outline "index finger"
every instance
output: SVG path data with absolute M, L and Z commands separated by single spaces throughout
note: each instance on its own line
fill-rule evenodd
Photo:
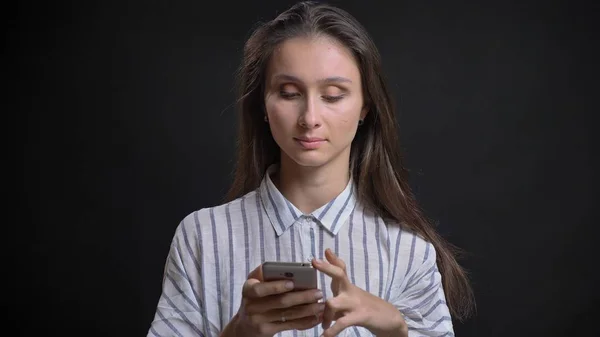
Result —
M 243 287 L 242 296 L 249 298 L 259 298 L 268 296 L 272 295 L 281 294 L 293 290 L 294 286 L 293 282 L 284 280 L 273 281 L 267 282 L 260 282 L 259 280 L 251 278 L 252 279 L 247 280 Z
M 323 260 L 321 260 L 314 258 L 312 262 L 315 269 L 319 270 L 332 278 L 338 281 L 349 281 L 346 274 L 345 270 L 340 267 Z

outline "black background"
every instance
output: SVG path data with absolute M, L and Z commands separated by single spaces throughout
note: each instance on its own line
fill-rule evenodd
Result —
M 14 139 L 23 139 L 23 179 L 17 182 L 25 209 L 10 227 L 18 230 L 7 239 L 14 245 L 5 277 L 15 283 L 8 290 L 10 323 L 21 335 L 146 336 L 158 300 L 164 263 L 172 235 L 180 220 L 191 211 L 220 203 L 232 176 L 235 143 L 234 78 L 244 41 L 258 21 L 270 19 L 293 3 L 289 1 L 234 2 L 168 1 L 77 2 L 73 3 L 18 3 L 16 10 L 4 12 L 8 29 L 6 38 L 7 70 L 17 70 L 7 93 L 10 110 L 27 130 Z M 462 262 L 471 273 L 478 307 L 477 315 L 463 323 L 455 322 L 456 336 L 578 336 L 594 334 L 599 298 L 592 217 L 596 203 L 593 182 L 593 112 L 597 112 L 596 38 L 592 24 L 599 5 L 570 2 L 494 1 L 404 1 L 394 2 L 334 1 L 357 17 L 371 33 L 382 53 L 386 75 L 398 106 L 402 145 L 416 195 L 443 235 L 468 252 Z

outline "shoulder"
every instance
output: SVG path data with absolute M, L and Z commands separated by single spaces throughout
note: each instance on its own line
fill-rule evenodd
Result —
M 410 255 L 414 261 L 415 264 L 424 264 L 434 262 L 436 261 L 436 250 L 433 244 L 422 236 L 414 231 L 406 229 L 402 229 L 403 233 L 407 238 L 406 245 L 410 247 Z
M 242 208 L 251 207 L 256 208 L 257 191 L 252 191 L 243 196 L 228 202 L 213 206 L 198 209 L 186 215 L 180 222 L 175 231 L 175 238 L 186 239 L 197 239 L 202 236 L 211 225 L 213 223 L 226 219 L 230 214 L 232 212 L 237 214 Z
M 422 235 L 407 227 L 393 222 L 386 222 L 386 225 L 390 239 L 390 250 L 397 256 L 399 261 L 406 261 L 407 272 L 409 272 L 424 265 L 430 266 L 436 262 L 436 250 L 433 244 Z
M 431 260 L 435 261 L 436 257 L 436 251 L 433 244 L 422 235 L 404 224 L 394 220 L 385 219 L 372 212 L 362 211 L 366 216 L 372 218 L 373 220 L 383 232 L 380 230 L 382 237 L 387 239 L 388 249 L 394 255 L 398 256 L 400 261 L 410 259 L 412 264 L 420 264 Z

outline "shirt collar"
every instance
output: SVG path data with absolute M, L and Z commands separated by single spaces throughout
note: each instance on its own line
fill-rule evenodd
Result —
M 351 177 L 345 189 L 337 196 L 332 200 L 310 214 L 304 214 L 289 201 L 284 197 L 271 180 L 270 175 L 278 169 L 277 163 L 268 168 L 259 188 L 259 193 L 261 201 L 266 213 L 278 236 L 282 235 L 286 230 L 303 217 L 311 217 L 333 235 L 336 235 L 356 205 L 356 187 Z

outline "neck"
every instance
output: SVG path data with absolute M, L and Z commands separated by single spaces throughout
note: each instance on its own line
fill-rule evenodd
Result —
M 285 155 L 281 155 L 280 170 L 272 177 L 273 182 L 284 196 L 295 206 L 305 214 L 309 214 L 326 204 L 340 194 L 347 186 L 349 179 L 349 165 L 348 160 L 338 160 L 319 167 L 305 167 L 299 165 Z

